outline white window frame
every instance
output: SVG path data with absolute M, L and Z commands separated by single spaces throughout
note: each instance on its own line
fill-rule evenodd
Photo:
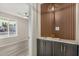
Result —
M 18 36 L 17 28 L 18 30 L 17 25 L 18 27 L 17 22 L 18 24 L 17 20 L 13 19 L 5 18 L 7 17 L 0 16 L 1 17 L 4 19 L 0 19 L 1 20 L 9 22 L 8 23 L 8 34 L 4 36 L 5 35 L 1 35 L 0 38 L 0 39 L 11 38 L 9 37 L 14 37 Z M 12 22 L 12 21 L 16 23 L 16 33 L 12 35 L 9 34 L 9 23 Z

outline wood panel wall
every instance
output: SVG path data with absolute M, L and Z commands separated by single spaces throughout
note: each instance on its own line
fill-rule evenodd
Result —
M 76 22 L 75 24 L 76 18 L 76 4 L 72 3 L 62 3 L 64 4 L 60 3 L 54 3 L 56 4 L 49 3 L 51 4 L 42 4 L 41 7 L 41 36 L 46 37 L 54 37 L 64 39 L 75 40 L 75 26 Z M 56 32 L 55 27 L 59 27 L 59 31 L 57 31 Z M 51 9 L 54 7 L 54 10 Z
M 54 22 L 55 24 L 54 19 L 54 12 L 51 12 L 50 8 L 52 7 L 52 4 L 43 4 L 41 7 L 41 36 L 48 37 L 52 37 L 50 36 L 54 37 L 54 33 L 53 35 L 54 31 L 53 32 L 54 29 Z
M 72 4 L 63 4 L 66 5 L 62 7 L 62 6 L 57 9 L 60 9 L 56 11 L 55 14 L 55 24 L 56 28 L 58 25 L 60 28 L 60 30 L 59 31 L 55 31 L 56 38 L 57 37 L 64 39 L 70 39 L 74 40 L 75 38 L 75 26 L 76 22 L 75 24 L 76 17 L 75 19 L 76 15 L 76 9 L 75 11 L 76 7 L 76 6 Z M 62 9 L 61 10 L 61 8 L 62 8 Z M 55 10 L 56 10 L 56 9 L 55 8 Z

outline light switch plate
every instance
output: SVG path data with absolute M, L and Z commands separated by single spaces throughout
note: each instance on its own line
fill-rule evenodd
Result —
M 61 29 L 59 27 L 55 27 L 55 30 L 58 31 Z

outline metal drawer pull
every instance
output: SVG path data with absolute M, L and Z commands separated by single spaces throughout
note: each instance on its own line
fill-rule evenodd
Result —
M 64 53 L 65 51 L 65 45 L 64 47 Z

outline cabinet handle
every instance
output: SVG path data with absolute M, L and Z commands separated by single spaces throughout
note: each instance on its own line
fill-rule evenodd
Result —
M 65 50 L 66 52 L 66 47 L 64 45 L 64 56 L 66 53 Z
M 64 53 L 66 48 L 64 45 Z
M 61 46 L 61 53 L 62 51 L 62 44 Z

